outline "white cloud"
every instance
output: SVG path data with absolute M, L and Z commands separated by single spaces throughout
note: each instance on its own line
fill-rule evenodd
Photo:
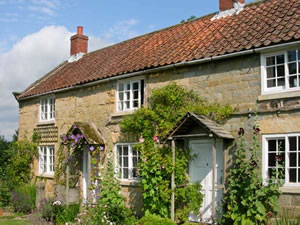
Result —
M 108 39 L 115 38 L 119 41 L 125 40 L 136 36 L 138 35 L 138 32 L 132 29 L 134 26 L 138 24 L 138 22 L 137 20 L 132 18 L 132 19 L 121 21 L 112 26 L 107 32 L 105 37 Z
M 72 33 L 62 26 L 48 26 L 35 33 L 28 35 L 14 45 L 12 49 L 4 53 L 0 53 L 0 113 L 0 135 L 5 135 L 6 139 L 11 137 L 17 127 L 18 113 L 18 105 L 12 94 L 13 91 L 22 91 L 33 82 L 37 79 L 69 57 L 70 47 L 70 37 Z M 91 36 L 89 50 L 94 50 L 108 45 L 108 42 L 102 40 L 102 39 Z
M 51 9 L 51 8 L 36 6 L 29 6 L 28 8 L 29 10 L 41 13 L 47 14 L 49 16 L 54 16 L 55 14 L 54 10 Z

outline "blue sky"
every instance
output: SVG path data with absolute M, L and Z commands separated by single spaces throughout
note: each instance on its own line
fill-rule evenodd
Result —
M 191 0 L 187 1 L 177 0 L 153 0 L 149 1 L 137 0 L 113 0 L 107 1 L 99 0 L 5 0 L 0 0 L 0 124 L 0 133 L 9 140 L 18 126 L 18 105 L 12 95 L 12 91 L 22 91 L 30 84 L 63 60 L 67 59 L 69 55 L 69 37 L 76 31 L 76 27 L 80 25 L 84 27 L 84 33 L 90 37 L 89 46 L 90 51 L 140 35 L 156 30 L 177 24 L 182 20 L 193 16 L 200 17 L 218 11 L 219 7 L 219 0 Z

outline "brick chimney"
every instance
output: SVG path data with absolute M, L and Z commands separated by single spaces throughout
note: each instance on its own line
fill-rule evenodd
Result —
M 241 2 L 239 3 L 244 4 L 245 2 L 245 0 L 219 0 L 219 7 L 220 11 L 223 11 L 228 10 L 233 8 L 235 2 Z
M 78 26 L 77 29 L 77 34 L 73 35 L 70 39 L 71 40 L 71 44 L 70 55 L 75 55 L 79 53 L 87 53 L 88 47 L 88 36 L 83 35 L 83 28 L 82 26 Z

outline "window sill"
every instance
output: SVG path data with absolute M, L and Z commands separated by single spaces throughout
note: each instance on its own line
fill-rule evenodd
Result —
M 35 177 L 39 178 L 43 178 L 50 179 L 54 179 L 54 174 L 40 174 Z
M 111 114 L 110 118 L 112 119 L 121 117 L 129 115 L 133 113 L 135 111 L 133 110 L 131 111 L 118 112 Z
M 300 92 L 299 90 L 297 91 L 293 91 L 285 92 L 270 94 L 262 95 L 258 97 L 258 101 L 262 101 L 278 99 L 291 98 L 300 97 Z
M 121 186 L 133 186 L 136 187 L 134 186 L 139 186 L 139 181 L 137 180 L 121 180 L 120 183 Z
M 284 193 L 300 193 L 300 186 L 296 187 L 298 186 L 292 186 L 294 187 L 290 186 L 286 186 L 284 187 L 280 187 L 280 190 Z
M 40 122 L 36 125 L 39 126 L 50 126 L 55 125 L 55 120 L 50 120 L 52 121 L 38 121 Z

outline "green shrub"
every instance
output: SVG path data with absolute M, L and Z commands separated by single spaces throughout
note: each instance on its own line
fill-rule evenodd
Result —
M 11 191 L 7 185 L 7 184 L 3 182 L 2 184 L 0 181 L 0 207 L 4 207 L 8 205 L 10 203 L 11 195 Z
M 150 215 L 145 216 L 138 221 L 138 225 L 175 225 L 177 224 L 168 218 L 161 218 L 160 216 L 154 215 L 148 214 Z
M 80 210 L 80 205 L 78 204 L 72 204 L 67 207 L 68 206 L 62 206 L 62 210 L 59 210 L 55 216 L 55 221 L 57 224 L 61 224 L 63 225 L 67 223 L 68 222 L 75 222 L 75 219 L 78 214 Z
M 12 205 L 14 209 L 15 212 L 29 213 L 33 211 L 35 208 L 36 192 L 36 188 L 34 184 L 33 185 L 27 184 L 28 185 L 21 186 L 15 189 L 12 193 Z
M 54 213 L 53 202 L 55 202 L 49 199 L 42 199 L 40 202 L 40 210 L 39 208 L 42 218 L 45 219 L 47 221 L 52 221 L 55 215 Z

